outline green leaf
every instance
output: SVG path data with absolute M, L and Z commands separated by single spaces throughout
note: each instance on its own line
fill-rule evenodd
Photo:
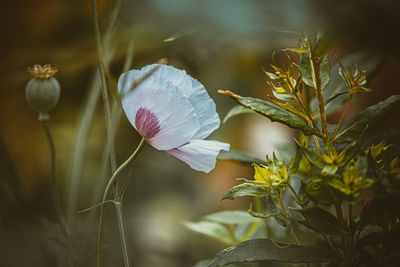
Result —
M 255 113 L 254 112 L 254 111 L 241 105 L 237 105 L 232 108 L 231 108 L 223 120 L 222 124 L 223 123 L 227 123 L 226 122 L 233 117 L 243 114 Z
M 249 196 L 262 197 L 270 194 L 269 190 L 265 187 L 251 183 L 243 183 L 233 187 L 223 196 L 221 200 L 228 199 L 234 200 L 237 197 L 245 196 Z
M 302 148 L 298 147 L 297 148 L 296 153 L 291 162 L 290 161 L 289 170 L 290 175 L 293 175 L 297 173 L 300 163 L 302 158 L 303 152 Z
M 290 263 L 310 263 L 329 262 L 336 261 L 336 259 L 331 252 L 319 246 L 301 246 L 281 244 L 277 246 L 276 242 L 266 239 L 254 239 L 252 240 L 244 241 L 235 246 L 226 249 L 217 254 L 213 261 L 207 266 L 210 267 L 223 266 L 231 263 L 242 262 L 272 261 L 276 261 Z
M 257 212 L 259 211 L 253 211 L 252 206 L 251 204 L 250 207 L 248 211 L 252 216 L 265 219 L 276 216 L 281 214 L 280 210 L 276 207 L 271 196 L 268 196 L 266 199 L 266 204 L 265 211 Z
M 345 129 L 354 124 L 354 126 L 335 140 L 335 143 L 341 143 L 350 142 L 359 139 L 360 133 L 367 127 L 369 131 L 379 125 L 382 121 L 396 112 L 400 110 L 400 95 L 393 95 L 390 97 L 374 105 L 369 107 L 350 119 L 345 123 L 341 127 L 341 129 Z
M 280 214 L 280 212 L 278 211 L 263 211 L 259 212 L 249 209 L 248 213 L 252 216 L 259 218 L 267 219 L 271 217 L 273 217 Z
M 306 121 L 309 120 L 309 119 L 306 113 L 302 110 L 298 108 L 292 104 L 288 102 L 284 103 L 276 101 L 272 99 L 271 100 L 271 101 L 282 108 L 302 118 Z
M 228 245 L 234 244 L 236 241 L 227 227 L 218 223 L 206 221 L 195 222 L 185 221 L 187 222 L 183 222 L 184 226 L 190 230 L 211 237 Z
M 298 212 L 300 212 L 305 219 L 307 224 L 311 226 L 312 229 L 324 234 L 331 235 L 341 235 L 348 234 L 349 230 L 337 220 L 335 216 L 328 212 L 320 208 L 314 207 L 310 207 L 312 208 L 299 209 Z
M 217 158 L 220 160 L 231 160 L 247 164 L 257 163 L 258 164 L 266 164 L 266 162 L 251 154 L 247 152 L 236 150 L 232 150 L 228 151 L 221 151 L 218 156 Z
M 320 154 L 311 149 L 307 148 L 302 145 L 295 139 L 294 139 L 299 148 L 301 148 L 304 154 L 309 161 L 315 166 L 321 169 L 323 169 L 324 168 L 326 164 Z
M 307 122 L 300 117 L 294 114 L 271 102 L 265 101 L 260 99 L 248 97 L 243 97 L 239 95 L 233 93 L 229 91 L 219 91 L 219 92 L 230 96 L 234 99 L 240 104 L 262 115 L 268 117 L 272 121 L 277 121 L 285 124 L 290 127 L 302 130 L 305 135 L 317 135 L 322 136 L 318 129 L 313 128 L 309 126 Z
M 369 52 L 360 52 L 347 56 L 340 61 L 345 65 L 350 65 L 353 72 L 356 64 L 357 64 L 359 68 L 366 71 L 368 76 L 368 80 L 372 80 L 373 76 L 377 73 L 382 61 L 382 57 L 377 55 L 372 54 Z M 340 64 L 338 63 L 332 68 L 331 75 L 331 80 L 328 84 L 323 91 L 324 103 L 330 97 L 339 93 L 347 90 L 345 83 L 339 74 Z M 342 95 L 337 97 L 330 103 L 326 105 L 326 114 L 329 115 L 339 110 L 347 100 L 348 96 L 346 95 Z M 311 109 L 312 113 L 316 112 L 319 108 L 318 107 L 318 101 L 315 97 L 311 102 Z
M 384 232 L 375 232 L 371 233 L 360 239 L 358 244 L 361 246 L 382 244 L 386 246 L 385 247 L 393 245 L 397 248 L 397 252 L 400 244 L 400 228 L 397 227 L 390 231 Z
M 227 211 L 223 211 L 214 213 L 207 215 L 202 218 L 204 220 L 211 221 L 223 224 L 247 224 L 255 222 L 260 221 L 259 219 L 253 217 L 247 212 L 240 210 L 229 210 Z
M 389 196 L 385 195 L 387 196 L 381 198 L 377 197 L 372 200 L 366 204 L 362 211 L 360 215 L 360 219 L 356 225 L 357 229 L 362 230 L 365 226 L 370 225 L 375 225 L 385 227 L 390 223 L 397 224 L 398 218 L 400 215 L 400 209 L 398 208 L 400 204 L 400 199 Z
M 325 165 L 325 166 L 321 172 L 322 174 L 333 175 L 335 174 L 339 166 L 337 165 Z
M 280 79 L 279 76 L 273 73 L 266 71 L 263 67 L 262 69 L 266 75 L 267 75 L 269 79 L 273 80 L 277 80 Z
M 298 69 L 300 73 L 301 78 L 305 84 L 312 87 L 312 88 L 316 88 L 312 75 L 311 68 L 308 56 L 309 55 L 303 54 L 301 55 L 300 56 L 300 63 Z
M 327 187 L 321 181 L 317 180 L 313 180 L 311 181 L 305 185 L 305 191 L 306 193 L 309 197 L 311 199 L 315 202 L 326 206 L 330 206 L 331 204 L 335 203 L 335 200 Z
M 198 262 L 194 265 L 191 267 L 207 267 L 208 265 L 212 260 L 213 259 L 204 259 L 206 260 L 202 260 Z
M 325 32 L 319 39 L 317 42 L 316 46 L 313 53 L 313 57 L 318 58 L 324 57 L 324 56 L 328 54 L 331 49 L 337 46 L 340 40 L 339 36 L 337 34 L 333 34 L 330 32 Z
M 285 101 L 290 101 L 294 99 L 295 99 L 295 97 L 294 93 L 278 93 L 274 87 L 271 88 L 271 89 L 274 96 L 278 99 Z
M 303 54 L 308 52 L 308 50 L 303 48 L 285 48 L 287 49 L 283 49 L 283 51 L 288 51 L 293 52 L 299 54 Z
M 330 81 L 330 62 L 328 57 L 327 56 L 323 58 L 320 64 L 320 70 L 321 84 L 321 88 L 324 89 Z

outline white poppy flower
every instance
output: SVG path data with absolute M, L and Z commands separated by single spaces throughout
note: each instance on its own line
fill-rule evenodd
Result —
M 220 150 L 229 150 L 230 145 L 219 141 L 203 140 L 219 127 L 220 121 L 214 101 L 210 97 L 202 84 L 182 70 L 177 69 L 171 66 L 152 64 L 144 67 L 140 70 L 131 70 L 122 74 L 118 83 L 119 92 L 122 98 L 122 106 L 129 121 L 139 133 L 151 145 L 157 149 L 165 151 L 188 164 L 191 168 L 208 173 L 215 167 L 216 158 Z M 152 71 L 155 71 L 131 92 L 132 87 Z

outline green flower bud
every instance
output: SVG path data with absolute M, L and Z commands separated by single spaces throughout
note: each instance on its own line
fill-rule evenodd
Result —
M 34 68 L 28 68 L 28 71 L 33 77 L 29 82 L 26 87 L 25 92 L 27 101 L 33 108 L 39 112 L 39 120 L 42 121 L 49 120 L 49 116 L 48 111 L 56 106 L 60 96 L 60 85 L 54 75 L 58 70 L 54 68 L 50 65 L 40 66 L 42 65 L 34 65 Z

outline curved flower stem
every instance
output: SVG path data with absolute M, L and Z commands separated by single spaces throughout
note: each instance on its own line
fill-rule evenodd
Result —
M 141 141 L 136 149 L 128 159 L 123 163 L 119 166 L 110 179 L 108 183 L 104 192 L 102 202 L 105 202 L 113 184 L 115 183 L 117 178 L 122 171 L 134 160 L 143 147 L 145 143 L 145 139 L 142 137 Z M 97 255 L 97 266 L 100 267 L 102 266 L 102 247 L 103 235 L 104 213 L 104 205 L 101 206 L 100 215 L 99 226 L 98 237 L 97 250 L 98 248 Z M 120 227 L 121 240 L 124 257 L 124 262 L 125 266 L 129 266 L 129 259 L 127 251 L 126 240 L 124 232 L 121 233 L 121 229 Z M 118 217 L 118 225 L 123 226 L 122 216 L 119 216 Z M 122 215 L 122 206 L 117 204 L 117 215 L 119 211 Z M 123 232 L 123 227 L 122 230 Z
M 72 257 L 72 247 L 70 241 L 68 232 L 64 216 L 61 206 L 60 201 L 60 197 L 58 193 L 57 187 L 56 174 L 56 155 L 54 142 L 46 121 L 41 121 L 49 144 L 51 157 L 51 192 L 57 217 L 58 218 L 62 233 L 63 233 L 68 249 L 71 254 L 70 256 Z

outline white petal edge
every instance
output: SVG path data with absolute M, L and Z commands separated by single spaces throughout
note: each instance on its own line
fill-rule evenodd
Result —
M 206 89 L 199 81 L 192 77 L 183 70 L 178 69 L 172 66 L 156 64 L 144 66 L 139 72 L 135 74 L 139 77 L 157 68 L 153 75 L 157 76 L 169 81 L 182 91 L 185 96 L 188 97 L 195 110 L 197 118 L 200 124 L 200 128 L 193 137 L 195 139 L 203 139 L 207 137 L 220 126 L 220 119 L 216 111 L 216 105 L 209 95 Z
M 137 129 L 135 122 L 136 114 L 140 107 L 150 110 L 157 118 L 160 125 L 160 132 L 147 142 L 159 150 L 169 150 L 180 146 L 190 141 L 200 127 L 193 107 L 187 97 L 182 94 L 182 92 L 171 83 L 157 76 L 152 76 L 147 79 L 138 86 L 134 90 L 129 92 L 129 88 L 137 81 L 137 70 L 132 70 L 121 75 L 118 84 L 120 93 L 124 92 L 122 99 L 122 105 L 126 115 L 131 124 Z
M 181 160 L 188 164 L 192 169 L 203 172 L 208 173 L 215 168 L 216 160 L 220 150 L 229 151 L 230 145 L 226 143 L 221 142 L 212 140 L 199 140 L 191 140 L 189 143 L 177 148 L 167 151 L 168 153 Z

